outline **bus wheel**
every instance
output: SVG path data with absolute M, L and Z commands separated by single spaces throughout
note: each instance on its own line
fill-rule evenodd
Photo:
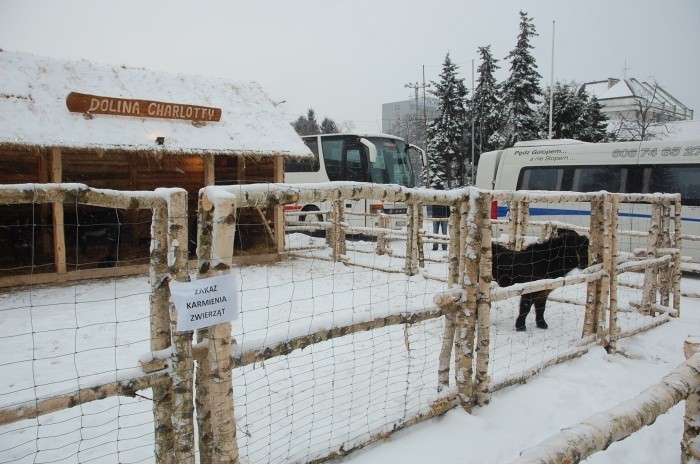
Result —
M 309 223 L 323 222 L 323 214 L 308 214 L 306 215 L 300 215 L 298 219 L 302 222 Z M 318 230 L 320 229 L 310 229 L 308 233 L 312 236 L 317 237 L 321 237 L 325 236 L 325 230 Z M 301 210 L 310 212 L 315 211 L 320 211 L 318 207 L 314 205 L 307 205 Z

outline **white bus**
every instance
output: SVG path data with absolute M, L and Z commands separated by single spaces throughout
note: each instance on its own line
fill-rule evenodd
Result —
M 507 190 L 536 190 L 590 192 L 604 190 L 615 193 L 680 193 L 682 197 L 682 234 L 700 235 L 700 140 L 680 141 L 657 141 L 606 143 L 588 143 L 571 140 L 544 140 L 518 143 L 512 148 L 482 154 L 479 162 L 475 186 L 486 189 Z M 575 224 L 588 225 L 590 212 L 571 205 L 547 205 L 543 208 L 531 204 L 530 215 L 534 221 L 538 216 Z M 634 204 L 625 204 L 620 207 L 620 229 L 647 230 L 649 218 L 648 209 Z M 690 255 L 695 263 L 700 262 L 700 243 L 686 240 L 683 245 L 683 255 Z M 498 217 L 508 214 L 507 206 L 498 204 Z
M 395 184 L 407 187 L 415 187 L 415 178 L 408 151 L 414 149 L 419 151 L 422 162 L 426 162 L 426 152 L 415 145 L 407 144 L 402 138 L 385 134 L 369 134 L 343 133 L 302 136 L 302 139 L 314 154 L 314 158 L 301 160 L 285 159 L 285 182 L 293 184 L 314 183 L 322 183 L 332 181 L 368 182 L 382 184 Z M 378 213 L 401 215 L 390 220 L 389 228 L 400 229 L 406 226 L 406 205 L 402 203 L 387 203 L 371 200 L 347 201 L 345 205 L 346 221 L 354 226 L 367 227 L 379 227 Z M 325 219 L 322 211 L 328 211 L 330 204 L 314 204 L 294 205 L 286 207 L 286 211 L 317 211 L 321 213 L 298 216 L 301 221 L 321 221 Z

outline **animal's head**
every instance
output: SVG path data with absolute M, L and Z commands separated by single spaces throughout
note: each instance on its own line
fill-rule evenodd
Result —
M 589 263 L 588 253 L 589 249 L 589 237 L 578 234 L 575 230 L 563 228 L 557 229 L 557 236 L 563 239 L 565 249 L 565 255 L 567 260 L 572 268 L 576 267 L 580 269 L 584 269 L 588 267 Z

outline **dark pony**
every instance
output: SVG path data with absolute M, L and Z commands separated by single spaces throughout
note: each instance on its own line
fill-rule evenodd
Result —
M 583 269 L 588 266 L 588 258 L 589 238 L 581 235 L 571 229 L 558 229 L 556 236 L 541 243 L 534 243 L 519 251 L 514 251 L 502 245 L 496 243 L 492 244 L 492 274 L 499 286 L 504 287 L 537 280 L 563 277 L 575 268 Z M 537 327 L 543 329 L 548 327 L 544 317 L 546 300 L 552 290 L 543 290 L 521 295 L 519 313 L 515 325 L 517 331 L 525 331 L 525 319 L 534 303 Z

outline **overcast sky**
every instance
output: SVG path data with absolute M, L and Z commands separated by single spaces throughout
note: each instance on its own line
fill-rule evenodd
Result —
M 700 59 L 700 0 L 633 1 L 603 0 L 570 1 L 560 0 L 515 1 L 430 0 L 311 0 L 297 1 L 243 0 L 232 1 L 66 0 L 0 0 L 0 49 L 156 69 L 170 72 L 219 76 L 230 80 L 258 81 L 273 101 L 286 101 L 279 106 L 292 120 L 311 106 L 320 118 L 327 116 L 339 121 L 354 121 L 356 130 L 377 132 L 381 129 L 381 104 L 410 98 L 411 92 L 404 84 L 422 81 L 422 68 L 425 64 L 426 81 L 436 80 L 447 51 L 459 66 L 467 87 L 471 87 L 471 60 L 478 66 L 477 47 L 491 44 L 492 53 L 500 60 L 499 80 L 507 76 L 509 63 L 503 59 L 516 45 L 520 8 L 532 17 L 539 35 L 532 43 L 543 86 L 550 83 L 552 44 L 552 22 L 556 20 L 554 72 L 555 80 L 584 82 L 623 76 L 625 66 L 627 77 L 656 81 L 680 101 L 696 111 L 700 110 Z

